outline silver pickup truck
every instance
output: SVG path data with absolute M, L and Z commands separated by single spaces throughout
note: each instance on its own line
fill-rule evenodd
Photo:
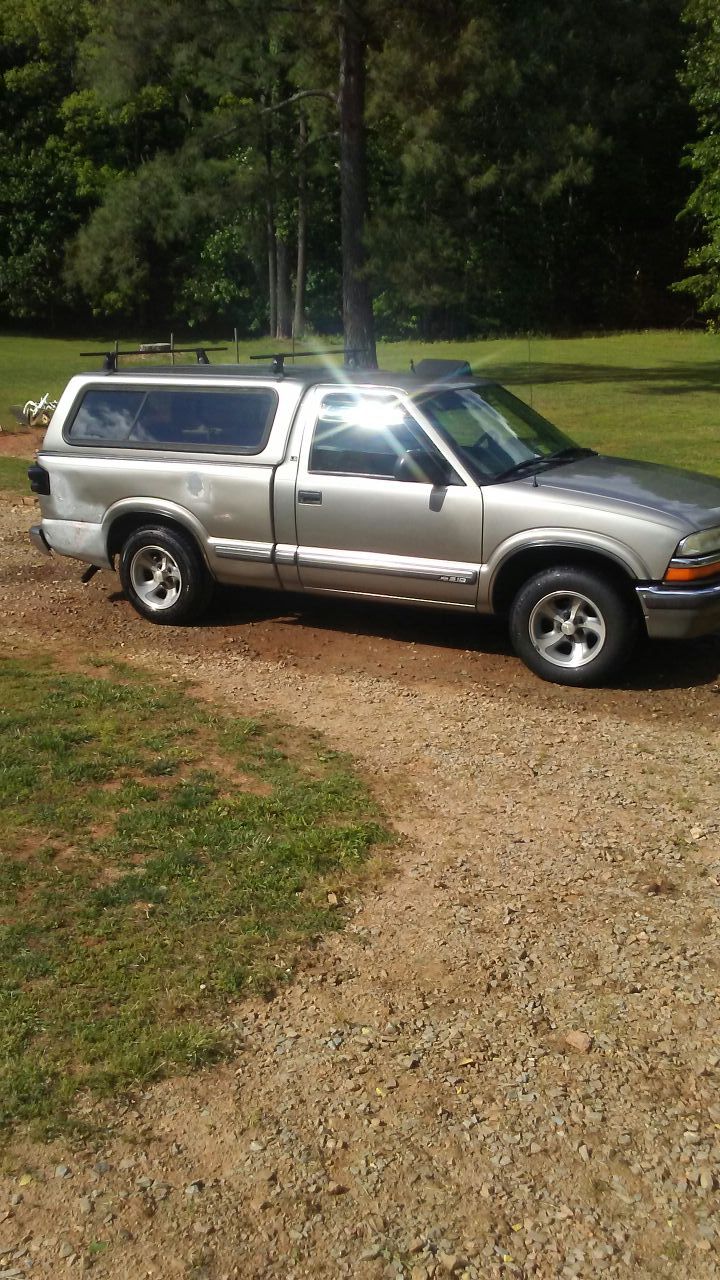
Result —
M 73 377 L 62 395 L 29 479 L 40 499 L 42 521 L 30 531 L 35 546 L 107 569 L 117 565 L 124 590 L 137 611 L 152 621 L 176 624 L 201 615 L 215 582 L 418 604 L 507 616 L 514 650 L 540 677 L 565 684 L 590 685 L 606 679 L 628 655 L 643 627 L 651 637 L 684 638 L 720 628 L 720 479 L 685 471 L 604 456 L 581 447 L 497 383 L 425 361 L 410 375 L 329 368 L 208 366 L 117 368 L 111 359 L 105 372 Z

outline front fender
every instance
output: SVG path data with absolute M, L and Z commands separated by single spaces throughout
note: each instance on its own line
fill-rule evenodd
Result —
M 497 545 L 489 558 L 481 567 L 478 598 L 479 608 L 489 608 L 499 574 L 515 557 L 525 552 L 542 549 L 557 550 L 559 561 L 563 552 L 575 550 L 593 554 L 610 560 L 623 570 L 631 580 L 646 581 L 652 577 L 647 564 L 635 550 L 626 544 L 605 534 L 564 528 L 546 528 L 538 530 L 525 531 L 512 535 Z

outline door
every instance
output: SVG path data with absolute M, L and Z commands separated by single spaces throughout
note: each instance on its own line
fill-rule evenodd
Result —
M 461 475 L 393 394 L 352 389 L 321 392 L 315 424 L 305 435 L 300 453 L 296 485 L 297 559 L 300 584 L 307 590 L 360 594 L 476 607 L 482 540 L 482 491 Z

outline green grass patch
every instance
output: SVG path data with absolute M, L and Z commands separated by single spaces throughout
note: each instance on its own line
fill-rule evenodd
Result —
M 720 413 L 717 406 L 720 387 L 720 337 L 702 332 L 655 331 L 590 338 L 566 339 L 518 339 L 429 344 L 410 342 L 380 344 L 378 351 L 380 366 L 395 371 L 408 370 L 410 362 L 428 356 L 468 359 L 475 371 L 502 380 L 580 443 L 610 454 L 647 459 L 720 475 Z M 0 337 L 0 424 L 12 429 L 9 406 L 48 391 L 57 396 L 71 374 L 95 367 L 93 360 L 80 358 L 79 351 L 112 347 L 111 341 Z M 240 361 L 245 362 L 251 354 L 274 349 L 290 348 L 290 344 L 264 338 L 240 344 Z M 215 356 L 214 360 L 235 360 L 234 344 L 229 340 L 227 354 Z M 339 340 L 317 340 L 320 347 L 340 345 Z M 137 339 L 122 339 L 121 346 L 137 346 Z
M 77 373 L 101 367 L 101 362 L 79 356 L 81 351 L 112 349 L 115 340 L 104 342 L 91 339 L 53 339 L 37 337 L 3 336 L 0 340 L 0 423 L 6 431 L 12 431 L 18 425 L 10 410 L 13 405 L 22 407 L 28 399 L 39 400 L 46 391 L 53 398 L 58 398 L 70 376 Z M 137 344 L 134 340 L 129 344 L 136 348 Z
M 383 347 L 380 361 L 392 369 L 407 369 L 410 359 L 428 356 L 469 359 L 474 371 L 505 383 L 519 396 L 581 444 L 608 454 L 658 462 L 720 476 L 720 337 L 702 332 L 655 331 L 590 338 L 568 339 L 524 338 L 426 346 L 408 342 Z
M 267 992 L 291 972 L 297 947 L 320 932 L 342 926 L 343 912 L 328 905 L 328 892 L 352 885 L 375 847 L 388 839 L 366 790 L 343 757 L 326 749 L 318 737 L 293 738 L 256 722 L 213 715 L 179 687 L 158 687 L 116 665 L 113 675 L 59 673 L 47 663 L 0 659 L 4 703 L 0 716 L 0 835 L 4 856 L 0 869 L 0 1124 L 30 1123 L 45 1133 L 66 1121 L 79 1090 L 101 1095 L 212 1060 L 225 1053 L 230 1042 L 223 1022 L 230 1004 L 249 991 Z
M 0 456 L 0 492 L 20 493 L 26 495 L 30 494 L 28 475 L 29 460 L 22 458 Z

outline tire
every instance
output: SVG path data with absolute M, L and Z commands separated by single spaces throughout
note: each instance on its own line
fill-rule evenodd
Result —
M 570 566 L 562 566 L 541 572 L 521 586 L 512 604 L 509 618 L 510 636 L 515 651 L 528 667 L 544 680 L 570 686 L 593 686 L 605 682 L 631 655 L 638 633 L 638 620 L 631 601 L 611 579 L 593 570 Z
M 212 595 L 213 582 L 206 568 L 199 550 L 190 536 L 170 528 L 147 526 L 134 531 L 128 538 L 121 551 L 119 573 L 123 589 L 136 611 L 153 622 L 168 625 L 179 624 L 199 617 L 206 608 Z

